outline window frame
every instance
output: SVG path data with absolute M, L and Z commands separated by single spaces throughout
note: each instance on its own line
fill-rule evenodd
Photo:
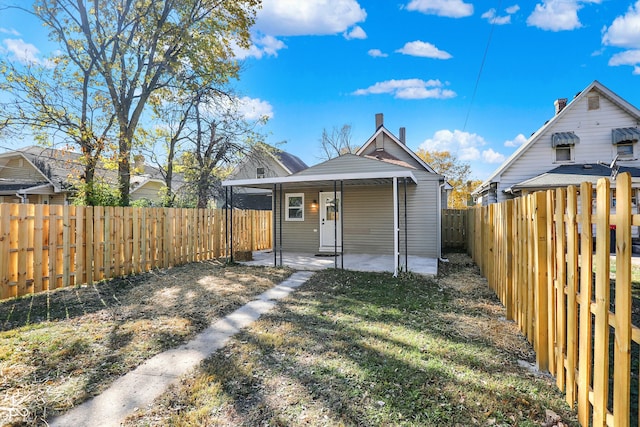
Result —
M 635 150 L 635 146 L 633 141 L 621 141 L 620 143 L 616 144 L 616 154 L 622 159 L 630 159 L 634 158 Z M 620 151 L 620 147 L 630 147 L 632 152 L 628 153 L 621 153 Z
M 266 176 L 265 172 L 265 168 L 263 167 L 257 167 L 256 170 L 256 178 L 258 179 L 265 178 Z
M 575 161 L 574 158 L 574 146 L 572 145 L 559 145 L 554 148 L 554 163 L 570 163 Z M 569 158 L 567 159 L 558 159 L 558 150 L 564 150 L 566 149 L 570 150 L 569 151 Z
M 286 209 L 285 217 L 285 221 L 291 221 L 304 222 L 304 193 L 285 193 L 285 211 Z M 290 215 L 292 209 L 299 210 L 301 211 L 301 217 L 291 217 Z M 295 198 L 300 198 L 301 202 L 300 206 L 291 206 L 290 201 Z

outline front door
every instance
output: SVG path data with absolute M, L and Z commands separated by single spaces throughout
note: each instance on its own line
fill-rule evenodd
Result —
M 336 236 L 337 238 L 337 250 L 341 251 L 342 240 L 341 221 L 341 192 L 336 192 L 334 200 L 334 192 L 322 192 L 319 194 L 320 204 L 320 251 L 328 251 L 333 252 L 336 248 Z

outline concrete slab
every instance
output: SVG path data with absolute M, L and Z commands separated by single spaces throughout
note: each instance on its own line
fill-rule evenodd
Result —
M 344 260 L 339 254 L 337 257 L 331 256 L 317 256 L 314 254 L 306 254 L 283 252 L 282 257 L 282 264 L 291 268 L 298 270 L 302 270 L 315 271 L 333 267 L 341 268 L 343 264 L 345 269 L 357 271 L 376 272 L 393 272 L 394 266 L 393 257 L 389 255 L 355 254 L 343 254 Z M 434 258 L 430 258 L 414 256 L 408 256 L 408 270 L 415 273 L 429 276 L 433 276 L 437 275 L 437 270 L 438 260 Z M 272 251 L 258 251 L 253 253 L 253 261 L 240 262 L 247 265 L 274 266 L 274 255 Z M 277 257 L 277 263 L 280 264 L 280 255 L 278 252 Z M 401 256 L 401 265 L 404 264 L 405 259 Z
M 169 385 L 177 381 L 183 375 L 193 369 L 206 358 L 225 345 L 232 336 L 270 310 L 276 305 L 276 301 L 285 297 L 309 279 L 313 273 L 308 271 L 301 271 L 295 273 L 287 280 L 260 295 L 254 300 L 214 323 L 186 344 L 154 356 L 132 371 L 117 380 L 104 392 L 64 414 L 49 421 L 50 427 L 87 426 L 118 427 L 124 419 L 138 408 L 144 408 L 164 392 Z

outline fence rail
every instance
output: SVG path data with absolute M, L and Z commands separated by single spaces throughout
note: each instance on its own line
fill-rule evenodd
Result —
M 0 300 L 62 287 L 83 284 L 119 276 L 225 256 L 231 246 L 227 236 L 227 213 L 222 210 L 163 208 L 86 207 L 24 204 L 0 204 Z M 271 247 L 271 211 L 233 211 L 233 218 L 233 245 L 234 251 L 262 250 Z
M 570 407 L 577 406 L 579 420 L 582 426 L 626 426 L 638 424 L 638 346 L 640 342 L 640 328 L 632 323 L 632 304 L 639 304 L 632 298 L 632 226 L 640 226 L 640 216 L 632 213 L 630 176 L 626 173 L 618 176 L 615 186 L 615 209 L 611 205 L 611 183 L 605 178 L 598 180 L 595 200 L 591 183 L 538 193 L 501 203 L 469 209 L 469 252 L 506 308 L 508 318 L 514 320 L 535 349 L 538 367 L 554 375 L 558 388 L 564 392 Z M 611 240 L 615 240 L 615 259 L 610 256 Z M 610 278 L 612 264 L 615 268 L 615 281 Z

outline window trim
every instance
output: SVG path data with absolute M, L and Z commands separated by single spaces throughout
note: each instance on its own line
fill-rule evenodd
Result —
M 635 152 L 635 144 L 631 141 L 622 141 L 624 142 L 617 143 L 616 146 L 616 154 L 621 158 L 626 159 L 630 159 L 634 158 Z M 619 148 L 622 147 L 631 147 L 631 153 L 620 153 Z
M 265 168 L 263 167 L 257 167 L 256 170 L 256 178 L 259 179 L 264 178 L 266 177 Z
M 305 207 L 304 198 L 304 193 L 285 193 L 285 210 L 286 208 L 285 219 L 287 221 L 293 221 L 304 222 L 304 205 Z M 294 217 L 290 217 L 290 209 L 300 209 L 302 214 L 300 218 Z M 290 200 L 293 198 L 301 198 L 301 206 L 290 206 Z

